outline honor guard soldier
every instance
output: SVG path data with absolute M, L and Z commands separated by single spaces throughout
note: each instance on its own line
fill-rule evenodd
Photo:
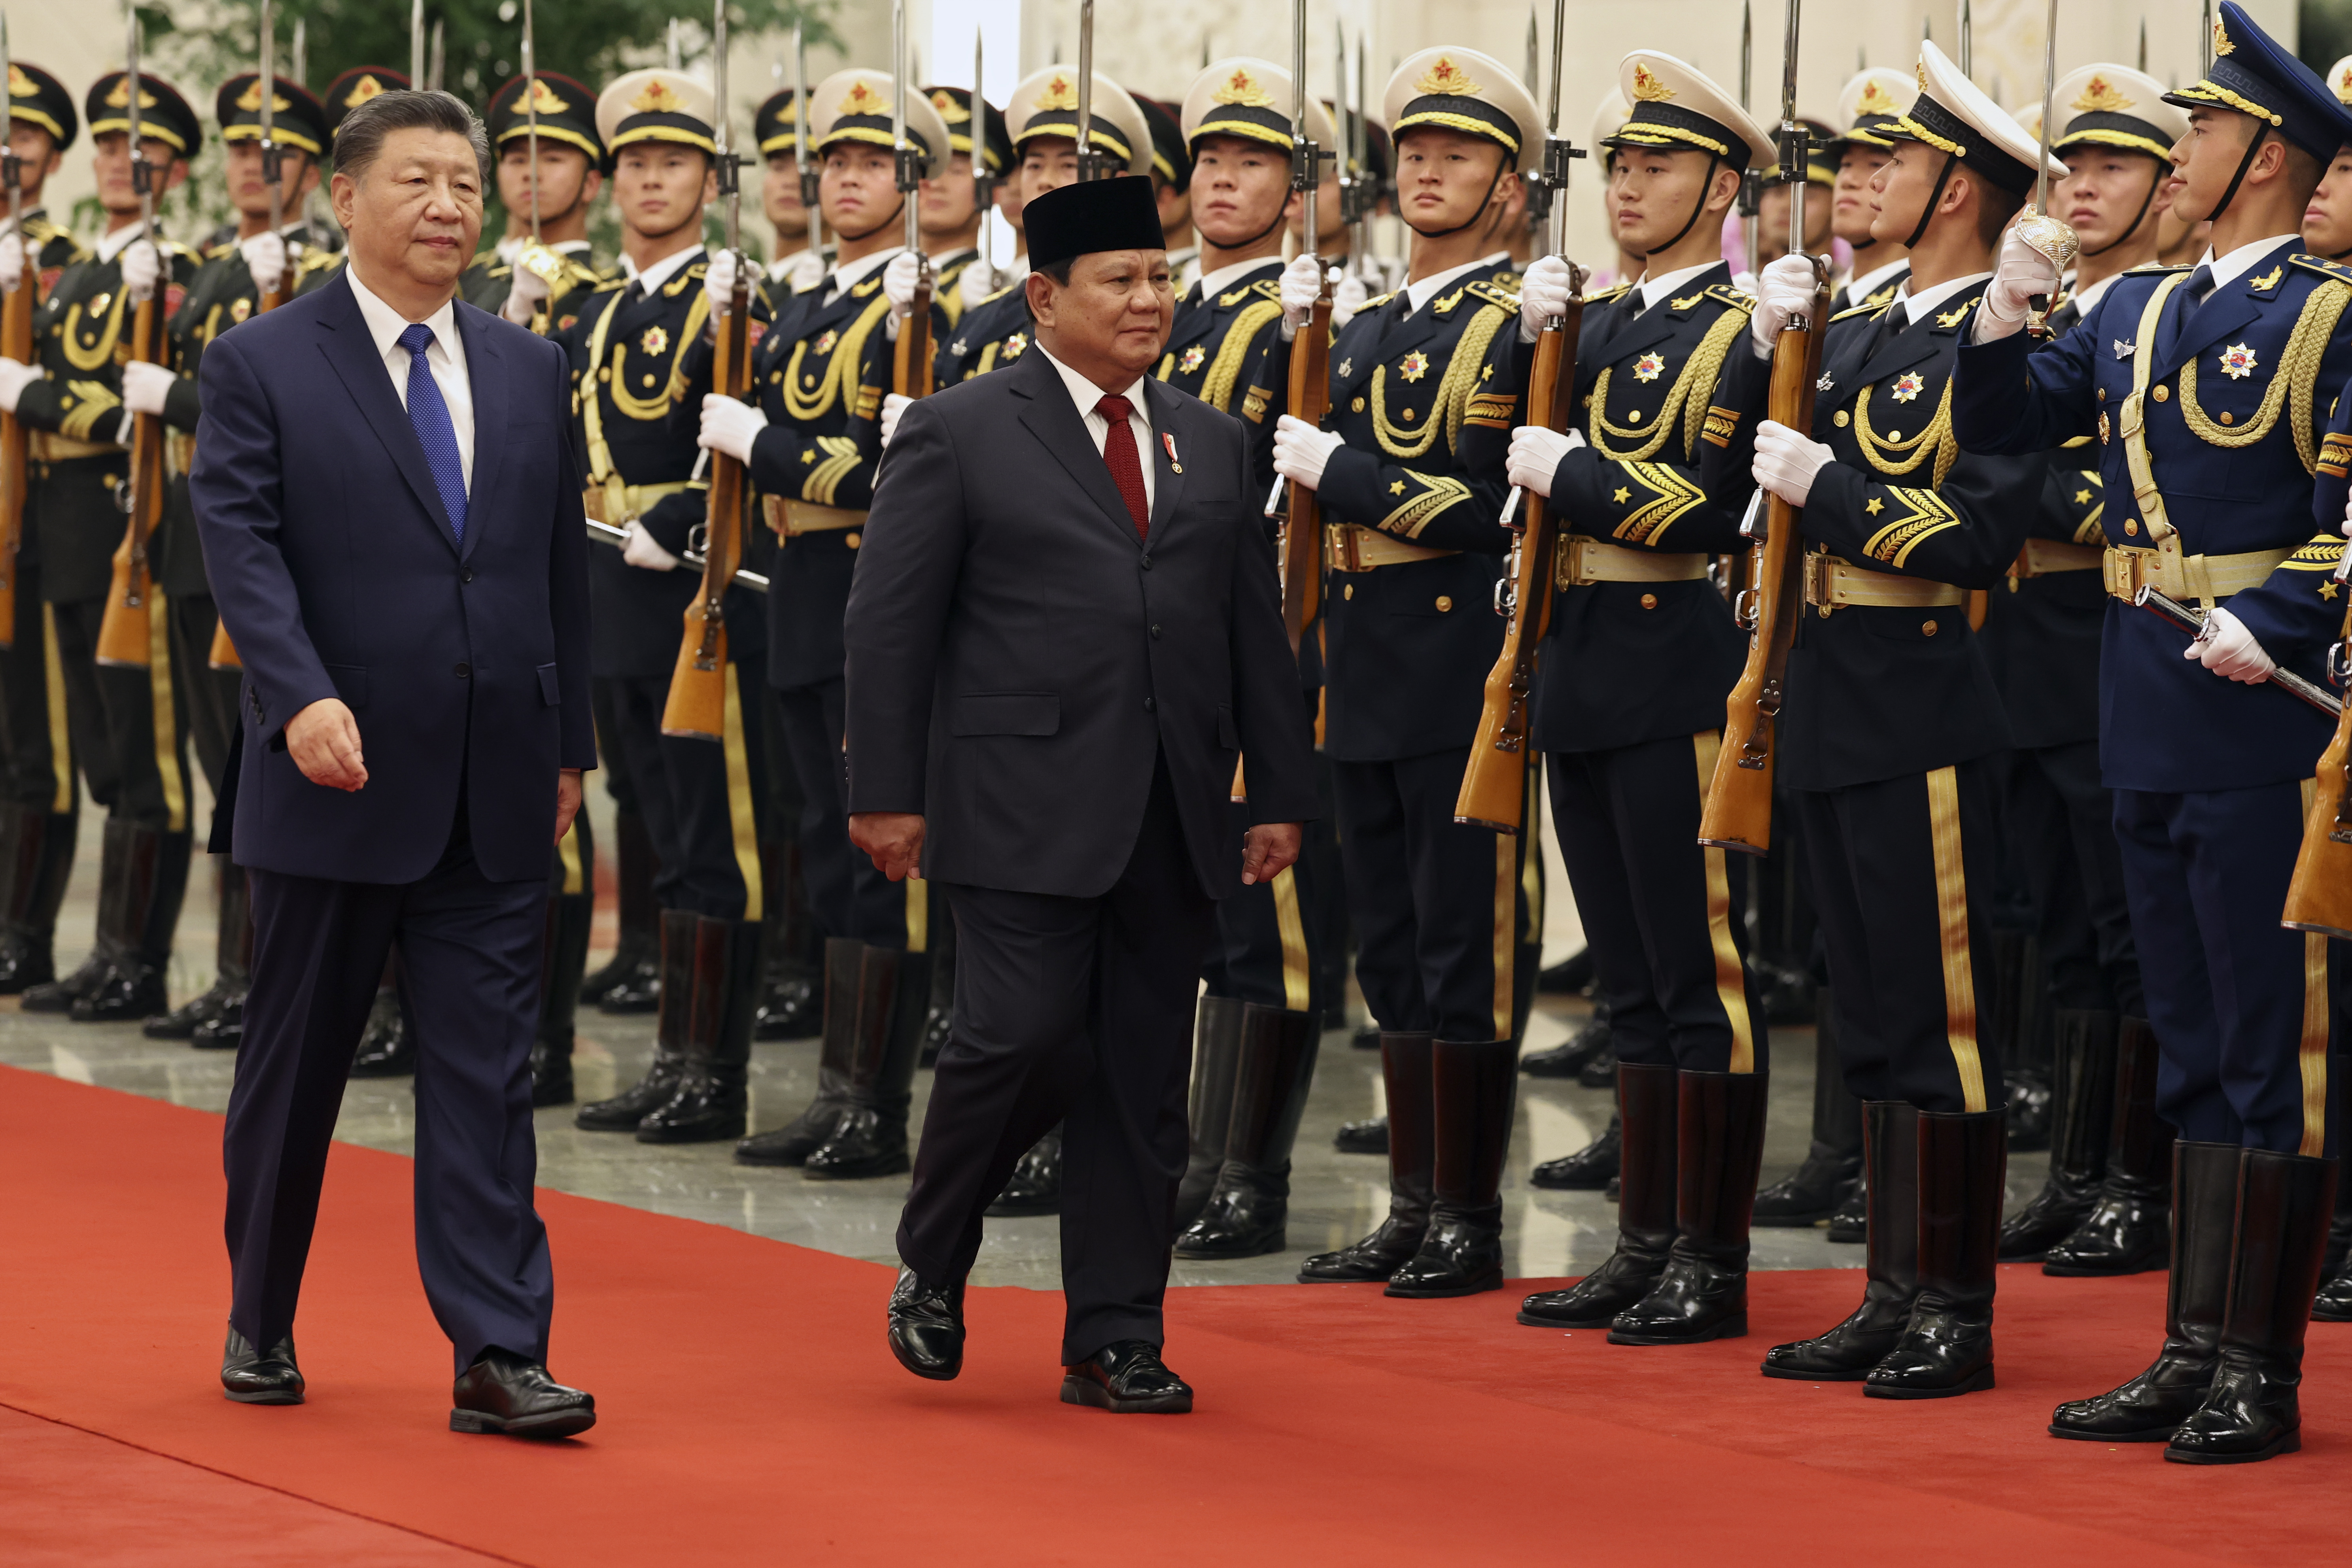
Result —
M 1344 275 L 1333 289 L 1333 329 L 1342 328 L 1372 293 L 1387 291 L 1386 268 L 1381 257 L 1356 254 L 1354 244 L 1361 225 L 1350 222 L 1339 171 L 1342 162 L 1349 164 L 1352 178 L 1366 189 L 1364 213 L 1392 211 L 1388 193 L 1391 185 L 1392 152 L 1385 128 L 1367 120 L 1362 130 L 1367 160 L 1360 165 L 1354 157 L 1357 115 L 1349 110 L 1335 118 L 1341 145 L 1318 188 L 1318 237 L 1312 251 L 1328 267 L 1339 267 Z M 1295 208 L 1286 226 L 1296 240 L 1303 235 L 1304 212 Z
M 1012 182 L 1017 205 L 1076 179 L 1076 88 L 1074 69 L 1051 65 L 1016 85 L 1004 113 L 1016 168 Z M 1032 319 L 1020 280 L 1025 266 L 1004 271 L 1001 291 L 978 306 L 967 306 L 952 332 L 943 334 L 935 369 L 935 383 L 941 388 L 1012 362 L 1031 342 Z M 1151 172 L 1152 145 L 1148 122 L 1133 97 L 1097 72 L 1092 81 L 1090 145 L 1114 167 L 1142 175 Z
M 1745 1335 L 1748 1222 L 1762 1152 L 1768 1065 L 1765 1017 L 1744 962 L 1746 867 L 1696 841 L 1704 793 L 1720 747 L 1725 694 L 1738 678 L 1746 642 L 1708 576 L 1713 557 L 1741 550 L 1740 517 L 1752 489 L 1741 462 L 1763 400 L 1729 404 L 1717 395 L 1724 364 L 1745 347 L 1753 299 L 1733 288 L 1719 238 L 1748 165 L 1772 158 L 1772 138 L 1709 78 L 1674 57 L 1636 51 L 1619 68 L 1632 114 L 1605 141 L 1620 245 L 1647 259 L 1643 278 L 1582 315 L 1571 434 L 1528 425 L 1515 433 L 1509 476 L 1549 499 L 1561 528 L 1549 632 L 1539 656 L 1533 738 L 1546 758 L 1554 823 L 1618 1054 L 1622 1155 L 1619 1242 L 1612 1257 L 1572 1289 L 1528 1297 L 1518 1321 L 1540 1326 L 1609 1329 L 1612 1343 L 1677 1343 Z M 1569 305 L 1573 274 L 1561 257 L 1543 257 L 1526 277 L 1519 338 L 1528 342 Z
M 1282 1250 L 1285 1244 L 1290 1153 L 1314 1072 L 1326 997 L 1318 994 L 1318 954 L 1308 927 L 1321 899 L 1312 867 L 1302 862 L 1220 901 L 1196 1018 L 1189 1166 L 1178 1192 L 1176 1254 L 1188 1259 L 1233 1259 Z M 1199 280 L 1181 289 L 1157 377 L 1244 423 L 1248 496 L 1262 499 L 1273 482 L 1272 438 L 1276 421 L 1287 405 L 1288 345 L 1323 286 L 1321 262 L 1308 255 L 1294 262 L 1301 304 L 1286 320 L 1282 255 L 1286 214 L 1299 203 L 1291 191 L 1294 88 L 1289 71 L 1260 59 L 1236 56 L 1204 67 L 1186 92 L 1181 118 L 1192 224 L 1200 236 Z M 1301 643 L 1304 708 L 1311 723 L 1320 678 L 1311 632 Z M 1308 136 L 1319 147 L 1336 146 L 1336 129 L 1319 102 L 1308 101 Z M 1245 827 L 1249 807 L 1237 800 L 1232 808 Z
M 726 597 L 725 732 L 719 742 L 664 734 L 662 721 L 687 611 L 698 593 L 699 573 L 681 568 L 708 517 L 708 485 L 698 480 L 696 434 L 713 356 L 700 349 L 709 315 L 701 214 L 716 191 L 712 89 L 681 73 L 655 68 L 626 73 L 602 91 L 595 109 L 599 138 L 610 151 L 627 279 L 601 285 L 579 302 L 579 318 L 552 335 L 572 356 L 591 518 L 626 530 L 625 546 L 592 552 L 596 668 L 613 721 L 599 738 L 608 763 L 627 774 L 656 855 L 661 967 L 655 1059 L 642 1080 L 614 1098 L 582 1106 L 576 1123 L 588 1131 L 633 1131 L 641 1143 L 705 1142 L 740 1136 L 746 1119 L 746 1068 L 760 977 L 760 943 L 765 895 L 759 852 L 767 760 L 757 721 L 758 673 L 765 660 L 765 618 L 755 597 L 739 584 Z
M 792 293 L 816 285 L 825 273 L 824 256 L 812 234 L 811 217 L 802 199 L 795 129 L 799 120 L 794 90 L 786 88 L 767 97 L 755 112 L 754 133 L 763 164 L 761 189 L 763 213 L 772 228 L 774 244 L 766 271 L 766 292 L 772 311 Z
M 1893 154 L 1885 129 L 1908 112 L 1919 91 L 1914 78 L 1884 68 L 1863 70 L 1842 88 L 1837 103 L 1847 128 L 1831 145 L 1830 154 L 1837 170 L 1832 203 L 1832 234 L 1848 245 L 1853 257 L 1850 273 L 1833 294 L 1830 307 L 1832 317 L 1865 304 L 1877 308 L 1890 302 L 1908 275 L 1908 252 L 1897 236 L 1882 239 L 1876 235 L 1871 183 L 1878 170 Z
M 2052 1275 L 2115 1275 L 2163 1268 L 2168 1252 L 2169 1134 L 2155 1114 L 2158 1048 L 2147 1014 L 2126 904 L 2111 795 L 2101 780 L 2098 750 L 2098 676 L 2107 596 L 2103 581 L 2104 453 L 2093 436 L 2076 435 L 2054 451 L 2032 530 L 2003 584 L 1991 592 L 1981 636 L 2018 748 L 2000 785 L 2003 831 L 2024 840 L 2011 858 L 2031 873 L 2037 945 L 2053 1009 L 2050 1176 L 2041 1193 L 2003 1225 L 2003 1260 L 2043 1260 Z M 2071 172 L 2053 190 L 2053 212 L 2074 228 L 2082 246 L 2069 292 L 2050 312 L 2050 330 L 2063 339 L 2131 269 L 2154 264 L 2172 149 L 2188 131 L 2188 119 L 2152 78 L 2116 64 L 2081 67 L 2054 83 L 2052 151 Z
M 573 297 L 618 276 L 617 268 L 597 262 L 587 232 L 589 211 L 603 188 L 604 151 L 594 123 L 594 97 L 583 84 L 557 73 L 538 71 L 529 82 L 518 76 L 493 93 L 485 119 L 492 142 L 500 201 L 507 213 L 507 231 L 492 249 L 477 257 L 459 282 L 467 301 L 493 313 L 501 311 L 512 291 L 518 266 L 532 268 L 543 287 L 535 314 L 520 322 L 544 333 L 575 315 Z M 524 100 L 528 89 L 536 107 L 538 151 L 538 240 L 542 256 L 532 252 L 531 126 Z
M 787 753 L 803 791 L 802 860 L 817 925 L 824 931 L 824 1040 L 816 1099 L 786 1126 L 742 1140 L 736 1157 L 747 1165 L 800 1165 L 813 1179 L 848 1179 L 896 1174 L 910 1167 L 905 1121 L 929 999 L 928 886 L 919 878 L 893 883 L 848 842 L 843 768 L 843 619 L 881 450 L 880 406 L 893 382 L 893 344 L 912 305 L 921 258 L 903 248 L 908 196 L 897 189 L 894 110 L 919 153 L 925 181 L 948 177 L 950 131 L 929 99 L 913 92 L 898 106 L 889 73 L 851 68 L 827 78 L 809 96 L 809 146 L 824 157 L 819 213 L 839 246 L 835 267 L 818 287 L 793 295 L 752 357 L 759 407 L 712 395 L 702 403 L 702 443 L 744 462 L 780 542 L 769 595 L 768 683 L 775 689 Z M 731 283 L 722 264 L 709 280 L 714 297 Z M 943 313 L 934 305 L 933 331 L 942 331 Z
M 295 265 L 308 250 L 331 243 L 301 217 L 305 201 L 315 189 L 327 133 L 323 108 L 305 89 L 284 78 L 274 78 L 271 138 L 279 150 L 279 180 L 273 193 L 261 151 L 261 78 L 251 71 L 230 78 L 215 95 L 230 204 L 238 214 L 236 236 L 207 252 L 169 327 L 173 362 L 170 369 L 137 361 L 123 366 L 123 400 L 133 412 L 161 413 L 183 453 L 192 447 L 201 407 L 197 378 L 202 354 L 214 338 L 251 318 L 267 297 L 284 298 Z M 218 800 L 244 678 L 230 648 L 216 643 L 217 617 L 181 464 L 171 483 L 156 574 L 168 607 L 173 674 L 182 686 L 194 752 Z M 191 1040 L 202 1048 L 234 1049 L 241 1040 L 243 1000 L 253 941 L 245 873 L 225 855 L 214 857 L 218 894 L 215 978 L 210 989 L 184 1006 L 146 1021 L 149 1038 Z
M 2108 592 L 2100 674 L 2102 778 L 2113 791 L 2125 888 L 2158 1054 L 2155 1112 L 2175 1129 L 2169 1290 L 2163 1347 L 2148 1369 L 2106 1395 L 2058 1406 L 2052 1434 L 2104 1443 L 2168 1440 L 2167 1458 L 2199 1464 L 2262 1460 L 2300 1447 L 2297 1385 L 2308 1312 L 2322 1262 L 2336 1170 L 2325 1128 L 2331 1010 L 2326 940 L 2280 926 L 2303 832 L 2304 797 L 2329 722 L 2280 692 L 2249 689 L 2284 667 L 2315 676 L 2344 612 L 2334 571 L 2342 555 L 2347 410 L 2337 395 L 2352 366 L 2352 270 L 2305 253 L 2297 228 L 2327 162 L 2352 138 L 2352 115 L 2309 69 L 2223 0 L 2206 77 L 2167 96 L 2190 120 L 2174 157 L 2176 218 L 2211 218 L 2211 250 L 2195 268 L 2136 269 L 2113 282 L 2065 338 L 2036 353 L 2020 331 L 2032 297 L 2054 295 L 2055 267 L 2011 233 L 1958 380 L 1955 427 L 1972 449 L 2034 454 L 2084 434 L 2099 439 Z M 2132 603 L 2146 589 L 2204 612 L 2197 638 Z
M 1978 1031 L 1991 998 L 1976 955 L 1985 946 L 1992 847 L 1991 766 L 2009 743 L 2008 726 L 1965 608 L 1969 590 L 1990 586 L 2017 555 L 2047 470 L 2038 456 L 1990 459 L 1963 452 L 1952 435 L 1948 383 L 1961 333 L 1979 304 L 2000 231 L 2033 187 L 2040 152 L 2026 134 L 1936 47 L 1920 46 L 1920 97 L 1884 131 L 1892 153 L 1873 181 L 1878 234 L 1905 241 L 1913 271 L 1893 303 L 1851 312 L 1828 326 L 1811 433 L 1768 420 L 1757 433 L 1756 483 L 1802 511 L 1804 595 L 1778 721 L 1777 764 L 1803 848 L 1824 941 L 1842 1069 L 1864 1107 L 1868 1199 L 1866 1291 L 1860 1308 L 1824 1335 L 1769 1351 L 1767 1376 L 1863 1383 L 1876 1397 L 1939 1398 L 1992 1386 L 1994 1255 L 2002 1207 L 2005 1134 L 1999 1043 Z M 1788 319 L 1813 308 L 1814 264 L 1792 256 L 1766 267 L 1748 350 L 1731 356 L 1724 403 L 1744 408 L 1770 376 L 1770 351 Z
M 985 268 L 978 269 L 980 230 L 988 214 L 979 201 L 982 172 L 992 185 L 1004 176 L 1013 158 L 1002 112 L 981 99 L 982 132 L 976 142 L 972 134 L 971 89 L 940 86 L 924 89 L 946 126 L 952 151 L 945 176 L 925 181 L 920 193 L 920 227 L 932 268 L 935 298 L 950 329 L 968 308 L 997 291 L 997 278 Z
M 52 707 L 51 690 L 58 661 L 43 605 L 37 519 L 29 503 L 22 508 L 13 566 L 7 572 L 18 630 L 13 643 L 0 651 L 0 994 L 14 994 L 54 977 L 54 927 L 71 872 L 78 816 L 73 755 L 64 739 L 65 712 Z M 30 308 L 39 320 L 44 298 L 68 267 L 88 256 L 68 229 L 47 217 L 41 194 L 79 131 L 79 117 L 65 87 L 39 67 L 11 61 L 7 155 L 15 159 L 24 234 L 0 233 L 0 288 L 36 287 Z M 26 473 L 10 476 L 21 497 L 42 460 L 28 451 Z M 28 369 L 7 372 L 21 380 L 34 372 Z M 37 434 L 27 444 L 37 450 L 44 439 Z
M 1134 99 L 1149 128 L 1152 147 L 1150 172 L 1158 212 L 1169 254 L 1171 281 L 1180 297 L 1201 274 L 1201 248 L 1196 236 L 1191 190 L 1192 163 L 1181 119 L 1181 107 L 1139 95 Z
M 26 510 L 36 521 L 41 594 L 50 608 L 72 748 L 93 798 L 107 808 L 97 949 L 68 977 L 25 990 L 26 1010 L 70 1013 L 78 1021 L 136 1019 L 166 1009 L 165 971 L 192 850 L 182 690 L 162 621 L 155 622 L 149 664 L 100 666 L 96 656 L 118 549 L 126 540 L 121 497 L 134 416 L 122 403 L 122 347 L 142 300 L 153 298 L 160 319 L 178 307 L 198 263 L 193 251 L 160 237 L 142 239 L 142 196 L 135 187 L 126 74 L 102 76 L 84 98 L 106 230 L 91 254 L 61 273 L 35 323 L 37 368 L 0 361 L 0 402 L 34 433 L 36 464 Z M 140 75 L 141 137 L 156 201 L 184 180 L 202 127 L 185 99 L 160 77 Z
M 331 157 L 333 138 L 344 119 L 354 108 L 386 90 L 409 90 L 412 82 L 404 73 L 383 67 L 363 66 L 344 70 L 331 81 L 320 100 L 326 112 L 329 133 L 329 152 Z M 346 252 L 339 249 L 308 251 L 299 264 L 294 288 L 297 298 L 324 285 L 348 259 Z
M 1383 1281 L 1393 1296 L 1447 1296 L 1499 1289 L 1502 1280 L 1500 1176 L 1510 1130 L 1521 991 L 1517 959 L 1526 919 L 1519 837 L 1454 822 L 1454 805 L 1505 623 L 1489 610 L 1510 534 L 1500 523 L 1508 431 L 1516 422 L 1517 297 L 1494 284 L 1520 174 L 1540 160 L 1543 120 L 1528 91 L 1501 63 L 1470 49 L 1424 49 L 1401 64 L 1383 95 L 1397 146 L 1400 212 L 1412 232 L 1408 285 L 1370 302 L 1331 342 L 1328 432 L 1286 413 L 1276 434 L 1276 468 L 1296 486 L 1314 490 L 1328 528 L 1330 575 L 1324 595 L 1325 747 L 1334 763 L 1339 831 L 1359 950 L 1358 976 L 1381 1035 L 1390 1120 L 1391 1213 L 1360 1243 L 1307 1260 L 1302 1281 Z

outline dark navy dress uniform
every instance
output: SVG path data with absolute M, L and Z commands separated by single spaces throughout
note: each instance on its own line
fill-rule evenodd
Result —
M 1014 362 L 1032 345 L 1034 324 L 1026 300 L 1024 275 L 973 307 L 960 309 L 952 327 L 940 336 L 934 368 L 934 384 L 940 389 Z

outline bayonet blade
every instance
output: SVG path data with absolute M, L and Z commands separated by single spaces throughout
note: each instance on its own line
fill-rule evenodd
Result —
M 424 0 L 412 0 L 409 77 L 412 89 L 423 90 L 426 84 L 426 29 Z
M 541 242 L 541 211 L 540 183 L 540 151 L 538 125 L 534 18 L 531 0 L 522 0 L 522 31 L 521 56 L 529 166 L 529 214 L 531 243 L 535 247 Z
M 1081 0 L 1077 95 L 1076 143 L 1077 178 L 1082 181 L 1094 178 L 1096 166 L 1092 143 L 1094 0 Z

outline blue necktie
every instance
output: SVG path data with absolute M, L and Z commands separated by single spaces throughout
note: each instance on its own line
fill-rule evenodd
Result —
M 2176 345 L 2188 331 L 2193 318 L 2214 289 L 2214 277 L 2210 265 L 2200 264 L 2182 289 L 2182 303 L 2175 322 L 2172 342 Z
M 406 400 L 407 412 L 446 508 L 454 537 L 462 544 L 467 504 L 462 460 L 449 411 L 427 364 L 427 350 L 436 338 L 430 327 L 417 322 L 405 327 L 396 341 L 412 356 Z

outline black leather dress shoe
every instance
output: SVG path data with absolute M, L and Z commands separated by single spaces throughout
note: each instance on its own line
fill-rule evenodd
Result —
M 1335 1136 L 1334 1145 L 1338 1152 L 1352 1154 L 1386 1155 L 1389 1151 L 1389 1124 L 1387 1116 L 1380 1116 L 1359 1121 L 1343 1123 Z
M 233 1401 L 256 1405 L 297 1405 L 304 1401 L 305 1383 L 298 1365 L 290 1334 L 284 1337 L 265 1355 L 234 1328 L 227 1332 L 221 1374 L 225 1396 Z
M 122 1022 L 139 1020 L 163 1013 L 169 1006 L 163 972 L 160 967 L 132 958 L 110 967 L 89 992 L 73 1000 L 68 1012 L 75 1022 Z
M 0 932 L 0 995 L 18 995 L 35 986 L 51 982 L 55 977 L 54 961 L 49 939 L 31 933 L 11 929 Z
M 1567 1155 L 1537 1165 L 1530 1173 L 1529 1185 L 1545 1190 L 1601 1190 L 1620 1176 L 1622 1154 L 1622 1117 L 1614 1114 L 1601 1134 L 1587 1145 Z
M 961 1371 L 965 1334 L 961 1311 L 965 1285 L 961 1279 L 948 1284 L 926 1284 L 909 1269 L 901 1269 L 888 1304 L 888 1343 L 895 1357 L 908 1370 L 929 1380 L 953 1380 Z
M 1083 1363 L 1066 1366 L 1060 1396 L 1062 1403 L 1094 1406 L 1116 1413 L 1189 1414 L 1192 1408 L 1193 1390 L 1164 1364 L 1158 1347 L 1136 1339 L 1108 1344 Z
M 1559 1079 L 1574 1079 L 1612 1043 L 1611 1026 L 1605 1007 L 1601 1009 L 1560 1046 L 1521 1057 L 1518 1070 L 1527 1076 Z
M 596 1422 L 593 1396 L 554 1382 L 543 1364 L 493 1346 L 456 1379 L 449 1422 L 452 1431 L 478 1434 L 499 1434 L 545 1439 L 569 1437 L 591 1428 Z

